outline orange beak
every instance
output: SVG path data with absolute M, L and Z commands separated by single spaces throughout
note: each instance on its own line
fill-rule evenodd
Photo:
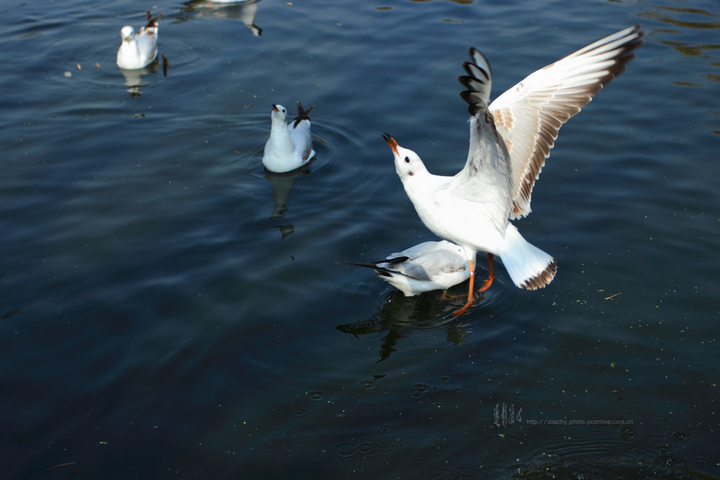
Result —
M 398 154 L 397 148 L 398 144 L 389 134 L 385 133 L 383 135 L 384 140 L 388 143 L 388 144 L 395 154 Z

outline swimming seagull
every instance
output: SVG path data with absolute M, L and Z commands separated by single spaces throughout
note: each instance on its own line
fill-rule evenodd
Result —
M 117 53 L 117 65 L 123 69 L 130 70 L 141 69 L 154 61 L 157 55 L 157 50 L 156 46 L 157 42 L 159 25 L 157 23 L 163 12 L 153 18 L 149 10 L 146 10 L 147 22 L 136 34 L 132 26 L 124 26 L 121 30 L 122 43 Z
M 468 279 L 470 275 L 470 269 L 463 247 L 444 240 L 437 242 L 430 241 L 422 243 L 398 253 L 391 254 L 384 260 L 365 263 L 356 263 L 348 262 L 348 264 L 376 269 L 375 275 L 386 281 L 403 292 L 407 297 L 434 290 L 445 290 Z
M 512 280 L 518 287 L 532 290 L 546 286 L 556 276 L 557 264 L 551 256 L 527 242 L 510 221 L 530 214 L 531 193 L 560 128 L 569 118 L 576 114 L 610 81 L 625 70 L 626 64 L 635 57 L 633 51 L 643 44 L 640 26 L 636 25 L 603 38 L 532 74 L 500 96 L 488 106 L 492 81 L 492 73 L 487 59 L 474 48 L 468 49 L 473 62 L 462 62 L 467 75 L 457 78 L 467 89 L 459 95 L 469 104 L 470 142 L 468 157 L 464 168 L 453 177 L 438 176 L 429 173 L 418 155 L 413 151 L 400 147 L 389 134 L 383 136 L 393 151 L 396 170 L 406 191 L 423 223 L 438 236 L 463 246 L 470 269 L 470 285 L 467 303 L 453 315 L 465 312 L 473 302 L 474 262 L 477 251 L 486 251 L 489 263 L 489 278 L 483 282 L 480 292 L 487 290 L 493 282 L 493 255 L 500 256 Z
M 299 101 L 297 101 L 298 115 L 291 123 L 286 125 L 287 111 L 282 105 L 274 104 L 271 113 L 271 131 L 270 136 L 264 148 L 263 165 L 271 172 L 281 173 L 294 170 L 306 164 L 316 154 L 313 149 L 310 129 L 311 123 L 308 114 L 314 107 L 314 105 L 305 111 Z

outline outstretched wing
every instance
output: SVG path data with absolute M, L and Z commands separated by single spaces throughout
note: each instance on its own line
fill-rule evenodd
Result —
M 469 53 L 473 62 L 463 62 L 463 66 L 468 75 L 457 78 L 467 89 L 459 94 L 469 104 L 468 110 L 472 116 L 470 120 L 470 135 L 468 155 L 465 166 L 453 179 L 449 186 L 448 195 L 452 195 L 456 200 L 465 202 L 464 208 L 475 221 L 482 216 L 491 221 L 498 231 L 504 231 L 512 204 L 512 185 L 511 166 L 508 152 L 494 125 L 488 106 L 492 81 L 492 73 L 488 60 L 477 50 L 470 46 Z
M 513 206 L 510 216 L 511 220 L 529 215 L 532 190 L 546 159 L 549 155 L 560 128 L 567 120 L 576 114 L 607 84 L 626 69 L 626 64 L 636 57 L 632 51 L 644 44 L 639 24 L 607 36 L 542 69 L 535 72 L 497 98 L 489 107 L 497 129 L 504 140 L 510 155 L 513 180 Z

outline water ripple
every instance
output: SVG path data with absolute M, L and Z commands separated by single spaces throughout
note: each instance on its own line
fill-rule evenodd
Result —
M 312 401 L 317 402 L 322 401 L 325 397 L 325 393 L 321 391 L 315 390 L 306 393 L 306 397 Z

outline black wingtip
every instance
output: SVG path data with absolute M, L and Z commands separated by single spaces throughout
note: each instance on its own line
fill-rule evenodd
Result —
M 458 81 L 467 89 L 459 94 L 468 105 L 468 112 L 473 116 L 485 109 L 489 103 L 490 91 L 492 84 L 492 72 L 489 62 L 485 56 L 475 48 L 471 46 L 467 49 L 472 62 L 462 61 L 463 68 L 468 75 L 457 77 Z
M 484 105 L 478 98 L 476 98 L 478 94 L 474 91 L 466 90 L 459 94 L 464 101 L 469 104 L 467 110 L 473 116 L 486 109 Z
M 313 109 L 315 105 L 311 106 L 309 109 L 305 110 L 303 108 L 300 102 L 298 100 L 297 104 L 298 110 L 298 115 L 301 116 L 307 116 L 312 109 Z M 309 119 L 309 115 L 307 118 Z
M 336 262 L 334 263 L 341 264 L 350 265 L 363 267 L 370 268 L 377 268 L 377 263 L 381 263 L 379 262 L 370 262 L 366 263 L 358 262 Z
M 296 128 L 302 120 L 310 120 L 309 113 L 314 107 L 315 105 L 311 106 L 309 109 L 305 110 L 303 108 L 299 100 L 297 103 L 298 111 L 298 115 L 294 120 L 294 127 L 292 128 Z
M 154 27 L 156 27 L 159 19 L 163 14 L 163 13 L 158 14 L 154 19 L 151 14 L 150 10 L 146 10 L 147 21 L 145 27 L 146 29 Z

